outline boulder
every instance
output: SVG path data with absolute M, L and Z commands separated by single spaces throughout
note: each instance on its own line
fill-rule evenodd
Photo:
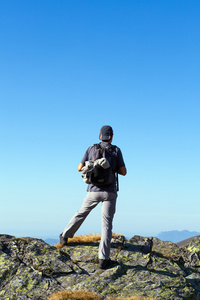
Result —
M 0 299 L 47 300 L 50 295 L 59 291 L 70 290 L 87 290 L 99 294 L 104 298 L 108 296 L 129 297 L 133 296 L 150 297 L 169 300 L 174 299 L 197 299 L 198 293 L 200 293 L 200 237 L 195 237 L 190 243 L 180 247 L 173 243 L 160 241 L 158 238 L 135 236 L 127 241 L 124 236 L 114 237 L 111 244 L 111 259 L 115 261 L 113 265 L 105 270 L 98 269 L 98 250 L 99 242 L 93 242 L 86 244 L 70 244 L 60 249 L 49 245 L 42 240 L 28 237 L 22 238 L 6 235 L 0 235 Z

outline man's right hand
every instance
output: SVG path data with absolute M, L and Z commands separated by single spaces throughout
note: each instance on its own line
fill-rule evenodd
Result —
M 120 167 L 118 170 L 118 174 L 125 176 L 127 173 L 126 167 Z

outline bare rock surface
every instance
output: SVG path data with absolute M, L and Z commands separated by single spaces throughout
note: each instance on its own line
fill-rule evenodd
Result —
M 107 296 L 129 297 L 133 296 L 152 297 L 156 299 L 185 299 L 196 300 L 200 291 L 200 236 L 190 239 L 189 243 L 180 247 L 174 243 L 161 241 L 156 238 L 147 238 L 139 236 L 135 236 L 129 240 L 125 240 L 124 236 L 112 238 L 111 259 L 116 262 L 106 270 L 102 270 L 98 268 L 98 242 L 87 244 L 70 244 L 59 250 L 53 246 L 49 245 L 40 239 L 30 238 L 17 238 L 13 236 L 5 235 L 0 235 L 0 299 L 45 300 L 53 293 L 67 289 L 86 290 L 100 294 L 103 298 Z

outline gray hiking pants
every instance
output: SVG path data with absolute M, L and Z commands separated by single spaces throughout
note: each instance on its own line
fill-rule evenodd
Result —
M 103 191 L 101 192 L 88 192 L 85 198 L 81 208 L 77 212 L 72 218 L 67 226 L 64 230 L 62 236 L 65 238 L 72 238 L 92 209 L 97 206 L 98 202 L 102 202 L 102 224 L 101 241 L 99 247 L 99 259 L 109 259 L 110 253 L 110 244 L 112 236 L 112 223 L 115 212 L 116 206 L 116 202 L 117 194 Z

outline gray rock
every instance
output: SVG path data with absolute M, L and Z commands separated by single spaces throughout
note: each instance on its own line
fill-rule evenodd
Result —
M 134 296 L 149 297 L 153 297 L 159 300 L 180 299 L 196 299 L 200 290 L 199 284 L 200 280 L 200 237 L 196 237 L 187 245 L 180 247 L 170 242 L 163 242 L 156 238 L 148 238 L 136 236 L 126 241 L 124 237 L 116 237 L 112 239 L 111 248 L 111 259 L 117 262 L 105 270 L 98 269 L 98 242 L 87 244 L 78 244 L 68 245 L 59 250 L 53 246 L 49 245 L 40 239 L 28 238 L 18 238 L 6 235 L 0 235 L 0 299 L 45 300 L 52 294 L 67 289 L 82 289 L 97 293 L 103 297 L 108 296 L 129 297 Z

